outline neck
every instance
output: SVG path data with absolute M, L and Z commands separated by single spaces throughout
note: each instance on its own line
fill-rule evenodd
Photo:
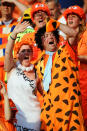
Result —
M 11 20 L 13 18 L 9 15 L 4 15 L 2 18 L 3 21 L 7 22 Z

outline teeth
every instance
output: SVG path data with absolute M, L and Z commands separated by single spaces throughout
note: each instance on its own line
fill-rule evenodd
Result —
M 24 57 L 24 59 L 29 59 L 29 57 Z
M 40 20 L 39 23 L 44 21 L 42 20 Z

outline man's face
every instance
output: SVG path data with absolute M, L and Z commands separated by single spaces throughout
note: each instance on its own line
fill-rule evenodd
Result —
M 11 3 L 6 2 L 2 2 L 4 3 L 1 3 L 1 12 L 2 16 L 5 15 L 12 15 L 14 7 L 13 7 Z
M 45 32 L 45 33 L 42 37 L 42 42 L 44 49 L 51 52 L 56 51 L 57 47 L 57 41 L 53 33 L 54 32 Z
M 55 5 L 55 1 L 51 1 L 47 3 L 47 5 L 50 11 L 50 17 L 56 20 L 58 19 L 58 14 L 59 16 L 58 9 L 58 8 L 56 4 Z
M 46 20 L 48 16 L 47 16 L 46 12 L 43 11 L 39 11 L 35 13 L 34 16 L 34 22 L 36 25 L 36 26 L 38 29 L 42 27 L 46 24 Z

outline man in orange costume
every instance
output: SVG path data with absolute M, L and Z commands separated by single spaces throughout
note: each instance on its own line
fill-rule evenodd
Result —
M 57 45 L 58 41 L 59 43 L 59 39 L 57 30 L 55 30 L 58 26 L 57 22 L 52 22 L 50 26 L 50 22 L 47 25 L 42 28 L 38 30 L 35 36 L 36 44 L 37 42 L 38 46 L 42 51 L 45 50 L 45 53 L 37 63 L 36 66 L 37 72 L 41 80 L 42 82 L 43 80 L 43 100 L 44 102 L 42 106 L 41 113 L 41 120 L 42 122 L 41 129 L 45 131 L 70 131 L 75 130 L 80 131 L 84 131 L 84 125 L 81 107 L 80 102 L 80 90 L 78 80 L 78 69 L 76 65 L 74 60 L 68 51 L 68 47 L 70 48 L 72 48 L 68 45 L 61 46 L 58 50 Z

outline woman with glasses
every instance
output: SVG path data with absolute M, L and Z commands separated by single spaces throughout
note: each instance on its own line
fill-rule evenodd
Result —
M 14 45 L 14 43 L 17 33 L 24 31 L 28 25 L 27 21 L 22 23 L 19 23 L 15 28 L 10 37 L 6 48 L 5 65 L 5 70 L 7 71 L 8 77 L 8 82 L 7 86 L 8 90 L 8 95 L 9 97 L 14 103 L 15 104 L 18 111 L 16 115 L 16 119 L 17 121 L 15 124 L 17 131 L 30 130 L 35 131 L 39 131 L 40 129 L 40 114 L 41 110 L 40 109 L 40 105 L 35 94 L 36 90 L 36 88 L 40 87 L 40 82 L 38 78 L 37 77 L 36 70 L 35 72 L 34 66 L 31 62 L 33 55 L 33 45 L 31 41 L 26 41 L 26 39 L 20 42 L 18 42 Z M 14 47 L 14 51 L 15 51 L 18 62 L 15 63 L 13 57 L 12 53 Z

